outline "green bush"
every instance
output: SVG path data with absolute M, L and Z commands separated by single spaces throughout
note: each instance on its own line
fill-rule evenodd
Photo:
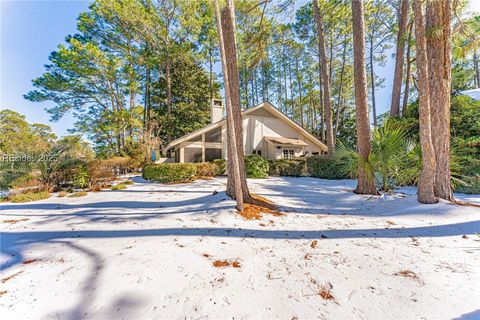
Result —
M 480 175 L 475 175 L 477 176 L 467 176 L 463 177 L 463 179 L 464 185 L 462 185 L 457 188 L 456 188 L 455 192 L 458 192 L 468 194 L 480 194 Z
M 214 163 L 210 163 L 206 162 L 208 163 L 195 163 L 196 171 L 196 176 L 199 177 L 212 177 L 216 176 L 219 170 L 217 165 Z
M 127 188 L 128 187 L 124 184 L 119 184 L 111 186 L 111 190 L 123 190 Z
M 269 165 L 267 161 L 265 159 L 258 155 L 249 155 L 245 157 L 245 163 L 246 173 L 248 178 L 264 178 L 268 177 L 269 169 Z
M 77 168 L 76 169 L 74 173 L 73 180 L 73 185 L 78 188 L 84 188 L 88 186 L 89 182 L 89 174 L 87 168 L 87 167 L 82 165 Z
M 277 160 L 268 160 L 269 166 L 269 175 L 276 176 L 292 176 L 297 177 L 301 176 L 306 163 L 305 159 L 281 159 Z
M 46 199 L 50 197 L 49 193 L 45 191 L 41 191 L 43 192 L 29 192 L 17 194 L 9 198 L 10 201 L 14 203 L 18 203 L 29 202 Z
M 162 164 L 152 164 L 146 165 L 143 169 L 142 174 L 143 178 L 147 180 L 151 180 L 163 183 L 176 183 L 180 182 L 191 181 L 195 178 L 197 171 L 196 165 L 189 163 L 164 163 Z
M 217 167 L 217 170 L 216 175 L 226 175 L 227 173 L 227 161 L 224 159 L 217 159 L 213 160 L 213 162 Z
M 344 170 L 343 166 L 338 163 L 334 157 L 321 155 L 323 156 L 313 156 L 307 158 L 307 168 L 310 175 L 314 177 L 326 179 L 346 179 L 351 178 L 349 174 Z

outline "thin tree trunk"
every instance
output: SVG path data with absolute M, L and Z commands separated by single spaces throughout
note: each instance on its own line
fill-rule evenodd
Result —
M 325 42 L 324 36 L 323 17 L 318 6 L 318 0 L 314 0 L 314 8 L 316 20 L 317 30 L 318 45 L 319 55 L 321 61 L 319 61 L 320 69 L 320 75 L 321 81 L 323 85 L 323 96 L 325 115 L 324 119 L 326 127 L 326 137 L 328 152 L 328 154 L 332 155 L 334 151 L 335 147 L 334 136 L 333 137 L 332 115 L 331 96 L 330 91 L 330 75 L 327 69 L 327 58 Z
M 212 100 L 214 96 L 213 89 L 213 53 L 212 44 L 209 49 L 209 89 L 210 101 Z
M 476 88 L 480 87 L 478 86 L 477 71 L 478 68 L 477 55 L 475 51 L 473 55 L 473 60 L 474 76 L 474 87 Z
M 365 44 L 364 9 L 362 0 L 352 0 L 351 4 L 352 8 L 353 35 L 354 55 L 354 79 L 356 114 L 357 140 L 357 146 L 362 162 L 368 163 L 371 147 L 370 123 L 369 118 L 367 94 L 367 81 L 365 59 Z M 368 170 L 364 165 L 359 165 L 358 172 L 358 183 L 355 192 L 361 194 L 377 194 L 373 173 Z
M 290 94 L 291 108 L 289 109 L 293 110 L 295 109 L 293 89 L 292 80 L 291 60 L 292 59 L 288 59 L 288 66 L 289 82 Z
M 476 88 L 480 88 L 480 74 L 479 61 L 478 54 L 475 50 L 473 57 L 474 66 L 475 76 L 475 84 Z
M 166 144 L 170 143 L 171 139 L 172 139 L 171 132 L 173 128 L 172 115 L 172 96 L 171 75 L 171 63 L 169 58 L 167 58 L 166 65 L 166 78 L 167 100 L 167 111 L 168 125 L 169 129 L 167 133 L 167 139 Z
M 399 28 L 397 36 L 397 41 L 395 62 L 394 81 L 393 79 L 392 96 L 390 114 L 392 116 L 398 116 L 400 113 L 400 102 L 401 90 L 403 75 L 403 68 L 405 45 L 405 36 L 407 29 L 408 17 L 409 5 L 408 0 L 401 0 L 400 16 L 399 23 Z
M 343 49 L 342 56 L 342 63 L 340 73 L 340 79 L 338 95 L 337 102 L 337 106 L 335 122 L 334 133 L 334 138 L 335 140 L 338 132 L 341 105 L 343 88 L 344 76 L 344 74 L 346 59 L 347 39 L 347 35 L 345 34 Z
M 408 107 L 409 89 L 410 89 L 411 63 L 412 62 L 410 57 L 411 55 L 411 39 L 412 35 L 413 21 L 412 21 L 409 27 L 408 40 L 406 58 L 406 64 L 407 62 L 406 71 L 405 82 L 404 93 L 402 111 L 402 115 L 403 117 L 406 113 Z
M 251 93 L 252 108 L 254 105 L 255 107 L 255 97 L 254 82 L 253 78 L 255 77 L 254 70 L 252 70 L 252 73 L 250 77 Z
M 450 201 L 454 201 L 451 185 L 450 156 L 450 106 L 451 84 L 451 30 L 452 8 L 451 0 L 444 0 L 440 1 L 428 1 L 427 6 L 426 30 L 440 30 L 437 32 L 429 32 L 429 36 L 427 36 L 427 47 L 429 74 L 432 132 L 433 144 L 436 157 L 435 186 L 435 195 L 440 198 Z
M 287 75 L 286 64 L 284 63 L 282 63 L 283 67 L 284 89 L 284 112 L 286 115 L 288 111 L 287 108 L 287 102 L 288 98 L 287 85 Z M 283 47 L 283 54 L 284 58 L 287 58 L 285 54 L 285 47 Z
M 419 95 L 419 134 L 422 153 L 422 169 L 419 180 L 418 187 L 418 198 L 419 202 L 428 204 L 437 202 L 434 192 L 435 172 L 436 162 L 432 139 L 430 101 L 430 89 L 428 81 L 428 66 L 425 21 L 424 15 L 421 4 L 421 0 L 413 0 L 413 4 L 415 20 L 416 48 L 417 60 Z
M 374 69 L 373 48 L 373 39 L 371 39 L 370 44 L 370 54 L 369 58 L 370 62 L 370 68 L 371 86 L 372 106 L 373 120 L 373 124 L 376 129 L 377 125 L 377 118 L 376 109 L 375 88 L 375 78 Z
M 297 81 L 299 93 L 299 98 L 300 124 L 303 128 L 304 126 L 304 111 L 303 109 L 304 107 L 302 99 L 302 87 L 300 74 L 299 67 L 299 59 L 300 58 L 296 57 L 296 69 Z
M 217 0 L 214 0 L 215 13 L 217 18 L 217 32 L 219 37 L 219 41 L 221 56 L 221 60 L 224 79 L 225 94 L 227 103 L 227 146 L 228 160 L 227 167 L 228 171 L 227 182 L 227 194 L 233 198 L 235 198 L 237 203 L 237 208 L 240 212 L 244 210 L 242 187 L 240 181 L 240 173 L 239 160 L 237 156 L 236 131 L 234 127 L 233 111 L 232 101 L 230 93 L 229 70 L 228 68 L 226 46 L 225 45 L 227 41 L 231 41 L 232 35 L 230 34 L 228 40 L 225 40 L 224 33 L 232 32 L 232 28 L 231 17 L 229 22 L 224 20 L 229 18 L 229 12 L 228 8 L 222 9 L 222 14 L 220 11 Z M 223 30 L 225 25 L 228 30 Z

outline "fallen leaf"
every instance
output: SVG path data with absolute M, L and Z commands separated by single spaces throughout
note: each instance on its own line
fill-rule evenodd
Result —
M 28 259 L 30 260 L 26 260 L 22 262 L 23 265 L 30 264 L 37 261 L 37 259 Z

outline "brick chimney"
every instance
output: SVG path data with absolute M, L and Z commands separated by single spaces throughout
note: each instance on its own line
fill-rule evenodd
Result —
M 224 113 L 223 101 L 220 99 L 212 99 L 211 102 L 210 110 L 211 112 L 211 123 L 215 123 L 223 119 Z

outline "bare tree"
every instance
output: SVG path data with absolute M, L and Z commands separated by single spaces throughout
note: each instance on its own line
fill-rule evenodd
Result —
M 422 169 L 418 185 L 418 200 L 422 203 L 433 203 L 437 202 L 434 192 L 435 174 L 436 162 L 432 139 L 431 122 L 430 97 L 430 91 L 428 75 L 428 65 L 425 20 L 424 14 L 422 9 L 421 0 L 413 0 L 416 42 L 417 65 L 418 75 L 419 105 L 419 133 L 422 152 Z
M 427 2 L 426 25 L 426 30 L 428 30 L 427 43 L 428 66 L 430 90 L 430 100 L 433 144 L 436 157 L 435 188 L 435 195 L 440 198 L 450 201 L 454 201 L 451 185 L 450 160 L 450 105 L 451 83 L 451 33 L 452 5 L 451 0 L 433 0 Z
M 393 80 L 392 96 L 390 114 L 392 116 L 398 116 L 400 112 L 400 100 L 402 83 L 403 73 L 404 53 L 405 49 L 407 25 L 408 21 L 409 1 L 407 0 L 401 0 L 401 4 L 399 20 L 399 28 L 397 36 L 396 56 L 395 61 L 394 82 Z
M 368 159 L 371 151 L 371 138 L 367 96 L 367 78 L 366 73 L 365 50 L 364 10 L 362 0 L 352 0 L 353 43 L 354 49 L 354 81 L 356 113 L 357 143 L 361 163 L 368 163 Z M 355 192 L 361 194 L 377 194 L 373 173 L 364 165 L 359 165 L 358 172 L 358 183 Z
M 324 115 L 326 134 L 326 139 L 328 150 L 328 154 L 333 154 L 335 146 L 335 141 L 333 133 L 332 116 L 331 96 L 330 89 L 330 76 L 328 68 L 327 59 L 324 30 L 323 17 L 318 5 L 318 0 L 313 0 L 317 28 L 318 48 L 319 54 L 320 82 L 323 87 L 323 97 L 325 117 Z

